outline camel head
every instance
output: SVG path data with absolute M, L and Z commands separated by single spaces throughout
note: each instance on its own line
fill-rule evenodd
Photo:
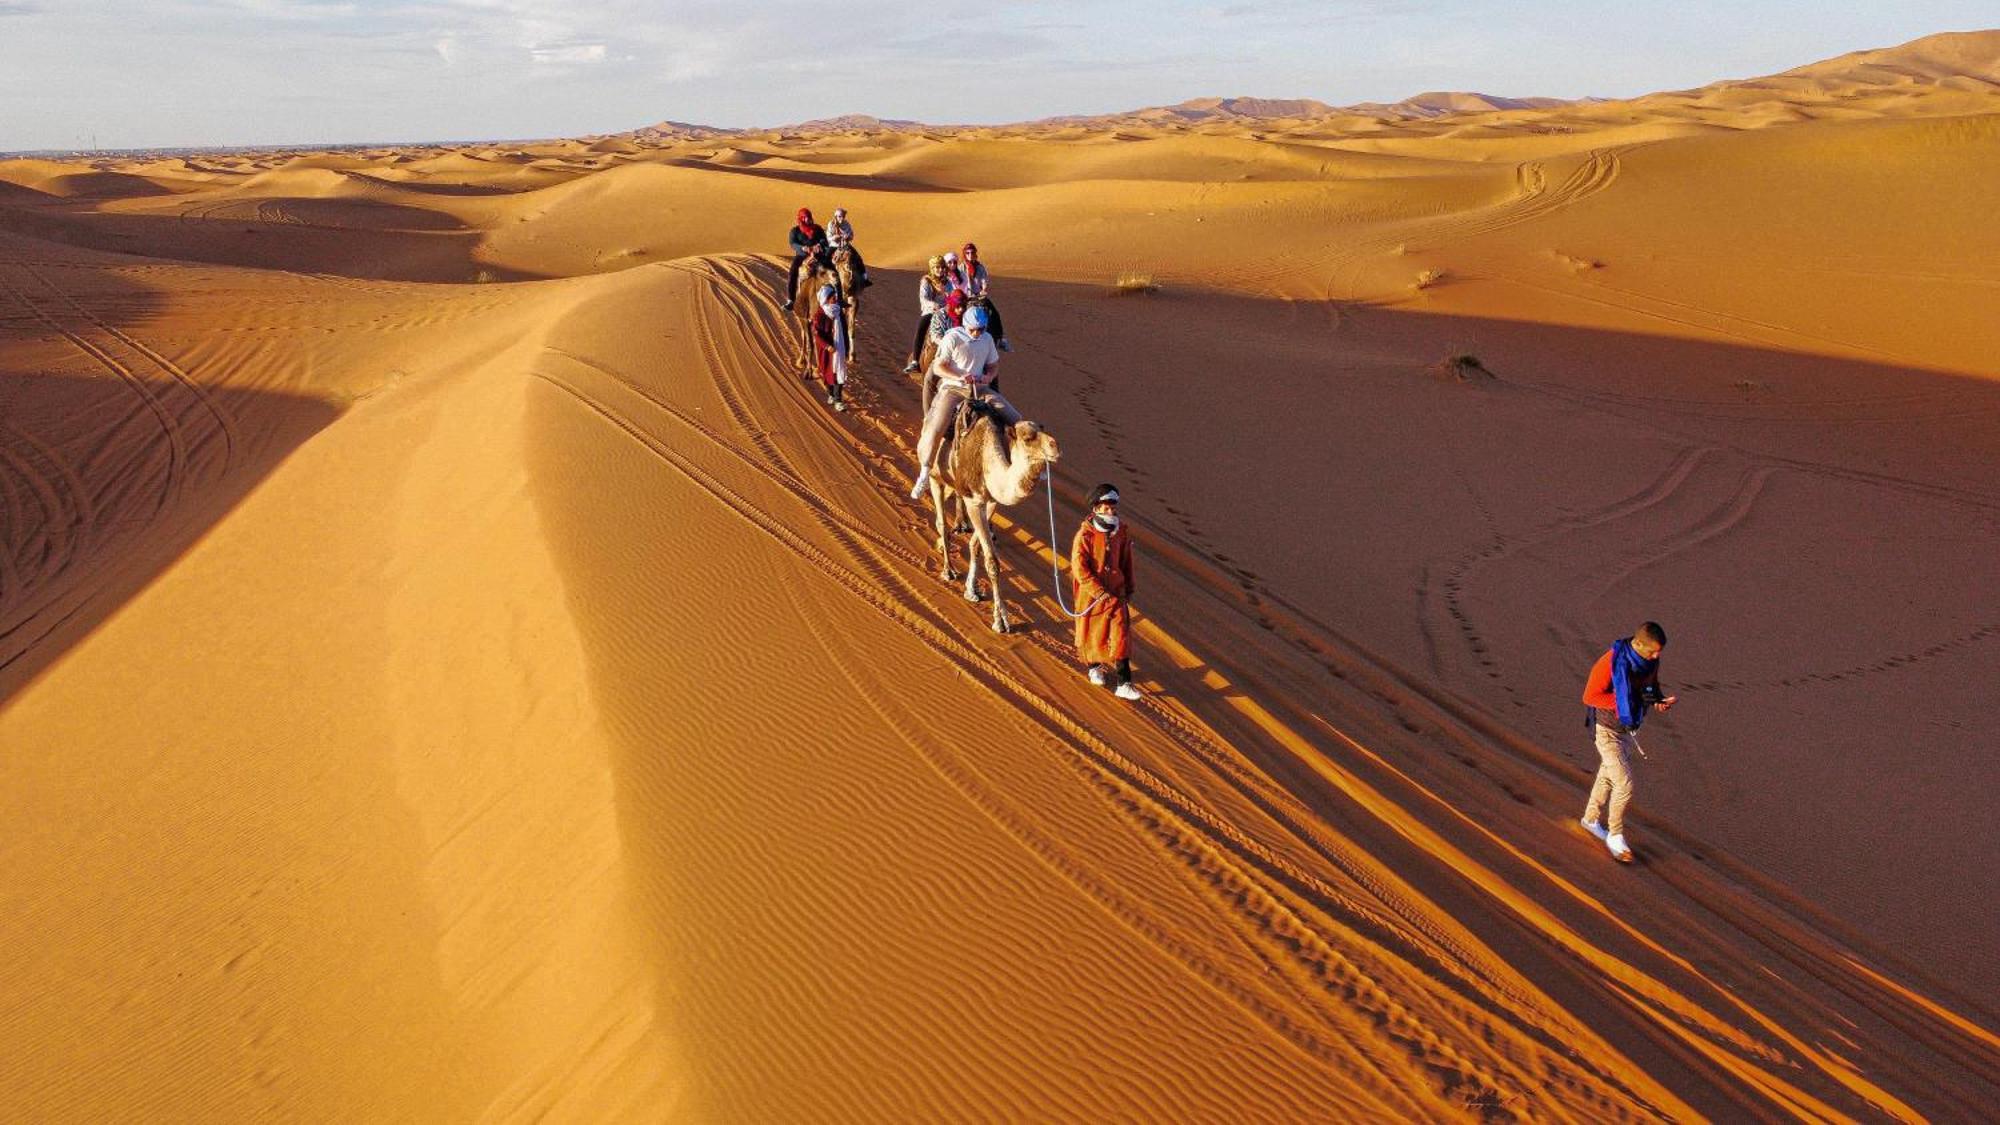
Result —
M 853 260 L 852 252 L 848 247 L 844 246 L 831 254 L 831 268 L 837 273 L 842 283 L 843 295 L 852 294 L 857 274 Z
M 1023 458 L 1036 465 L 1053 464 L 1059 460 L 1060 454 L 1057 440 L 1036 422 L 1024 420 L 1013 425 L 1010 437 L 1011 451 L 1016 459 Z
M 830 268 L 816 266 L 810 263 L 800 273 L 795 303 L 795 313 L 802 319 L 810 321 L 813 309 L 817 307 L 817 292 L 823 284 L 834 284 L 839 287 L 840 279 L 837 273 Z M 847 303 L 843 289 L 843 304 Z

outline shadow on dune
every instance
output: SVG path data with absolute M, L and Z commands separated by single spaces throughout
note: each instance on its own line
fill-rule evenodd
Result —
M 476 197 L 502 196 L 524 193 L 532 188 L 474 184 L 461 184 L 415 179 L 405 180 L 373 175 L 353 170 L 347 174 L 353 179 L 392 189 L 439 196 Z
M 359 279 L 457 283 L 536 280 L 541 276 L 486 262 L 476 256 L 485 232 L 455 229 L 372 229 L 383 224 L 409 222 L 441 227 L 448 221 L 417 208 L 363 202 L 346 214 L 369 221 L 367 226 L 339 225 L 345 200 L 245 200 L 213 205 L 214 213 L 194 209 L 183 214 L 74 212 L 63 206 L 0 206 L 0 229 L 71 246 L 171 260 L 334 275 Z M 277 205 L 258 213 L 258 203 L 301 204 L 293 215 Z
M 9 253 L 0 259 L 0 434 L 0 707 L 180 557 L 297 447 L 341 413 L 334 404 L 310 397 L 205 385 L 146 344 L 140 325 L 159 305 L 155 293 L 130 281 L 99 279 L 84 312 L 42 289 Z
M 1644 772 L 1644 829 L 1685 854 L 1731 855 L 1993 1010 L 2000 998 L 2000 970 L 1972 951 L 2000 941 L 2000 922 L 1980 905 L 2000 897 L 1994 866 L 1940 825 L 1984 823 L 2000 812 L 2000 797 L 1936 768 L 1935 754 L 1969 754 L 1976 770 L 1997 764 L 1975 736 L 2000 680 L 2000 618 L 1987 591 L 2000 536 L 2000 497 L 1989 468 L 2000 455 L 2000 384 L 1985 377 L 1705 341 L 1390 309 L 1342 308 L 1173 292 L 1111 301 L 1094 288 L 1011 281 L 1003 297 L 1019 350 L 1005 361 L 1009 397 L 1064 438 L 1064 476 L 1080 491 L 1101 478 L 1126 488 L 1148 538 L 1188 559 L 1267 632 L 1284 612 L 1372 654 L 1404 691 L 1429 693 L 1535 755 L 1578 790 L 1536 800 L 1536 816 L 1573 819 L 1590 759 L 1575 700 L 1581 675 L 1604 644 L 1648 618 L 1667 622 L 1675 638 L 1666 673 L 1687 703 L 1648 740 L 1665 760 Z M 1452 358 L 1474 359 L 1486 374 L 1468 381 Z M 1464 784 L 1499 789 L 1497 780 L 1467 773 Z
M 14 183 L 0 179 L 0 205 L 11 204 L 16 206 L 46 204 L 52 201 L 55 197 L 31 187 Z
M 957 194 L 969 190 L 930 183 L 879 176 L 813 172 L 793 169 L 773 169 L 750 165 L 738 165 L 688 158 L 673 158 L 658 162 L 664 165 L 727 173 L 831 188 L 903 193 Z
M 52 177 L 41 184 L 40 189 L 47 195 L 69 198 L 89 199 L 151 197 L 177 194 L 176 189 L 157 183 L 146 177 L 129 173 L 101 170 L 74 173 Z
M 464 231 L 467 225 L 453 216 L 424 208 L 369 199 L 272 196 L 245 200 L 237 207 L 221 213 L 203 216 L 211 221 L 230 221 L 238 219 L 346 231 L 415 232 Z

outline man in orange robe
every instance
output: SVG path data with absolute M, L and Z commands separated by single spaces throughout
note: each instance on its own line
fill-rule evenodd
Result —
M 1075 604 L 1080 615 L 1076 620 L 1076 647 L 1092 684 L 1104 686 L 1115 668 L 1116 696 L 1133 701 L 1142 695 L 1132 682 L 1129 654 L 1129 602 L 1135 588 L 1130 530 L 1117 518 L 1119 495 L 1111 484 L 1100 484 L 1089 494 L 1089 512 L 1076 533 L 1070 554 Z

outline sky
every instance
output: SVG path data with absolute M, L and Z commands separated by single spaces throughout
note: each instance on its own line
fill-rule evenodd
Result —
M 1688 0 L 1668 6 L 1639 0 L 1249 0 L 1191 4 L 1160 0 L 989 0 L 963 5 L 797 0 L 0 0 L 0 151 L 547 138 L 618 132 L 668 120 L 723 126 L 770 126 L 853 112 L 942 123 L 992 123 L 1133 109 L 1207 96 L 1311 97 L 1334 104 L 1395 100 L 1429 90 L 1469 90 L 1506 96 L 1627 96 L 1771 73 L 1854 50 L 1892 45 L 1931 33 L 1994 26 L 1994 0 L 1929 0 L 1826 4 L 1821 0 Z

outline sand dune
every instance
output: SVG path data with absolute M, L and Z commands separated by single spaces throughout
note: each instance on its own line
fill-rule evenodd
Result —
M 9 1120 L 1981 1120 L 2000 1097 L 2000 888 L 1985 840 L 2000 632 L 1990 588 L 2000 529 L 1999 221 L 2000 115 L 1990 31 L 1628 102 L 1539 105 L 1438 96 L 1404 117 L 1214 100 L 1240 120 L 1070 121 L 962 130 L 731 132 L 684 127 L 578 142 L 0 163 L 0 734 L 8 831 L 0 1105 Z M 925 516 L 904 498 L 918 394 L 900 371 L 919 262 L 970 237 L 982 243 L 1014 338 L 1007 393 L 1062 441 L 1054 538 L 1041 494 L 1001 525 L 1012 635 L 938 579 Z M 1574 826 L 1592 764 L 1575 695 L 1594 652 L 1646 616 L 1666 621 L 1682 707 L 1648 726 L 1630 869 Z M 795 375 L 793 330 L 771 300 L 788 215 L 846 205 L 882 283 L 865 296 L 851 412 L 829 413 Z M 1105 478 L 1124 488 L 1141 550 L 1136 706 L 1083 682 L 1049 580 L 1086 489 Z M 1124 270 L 1159 283 L 1150 295 L 1112 296 Z

